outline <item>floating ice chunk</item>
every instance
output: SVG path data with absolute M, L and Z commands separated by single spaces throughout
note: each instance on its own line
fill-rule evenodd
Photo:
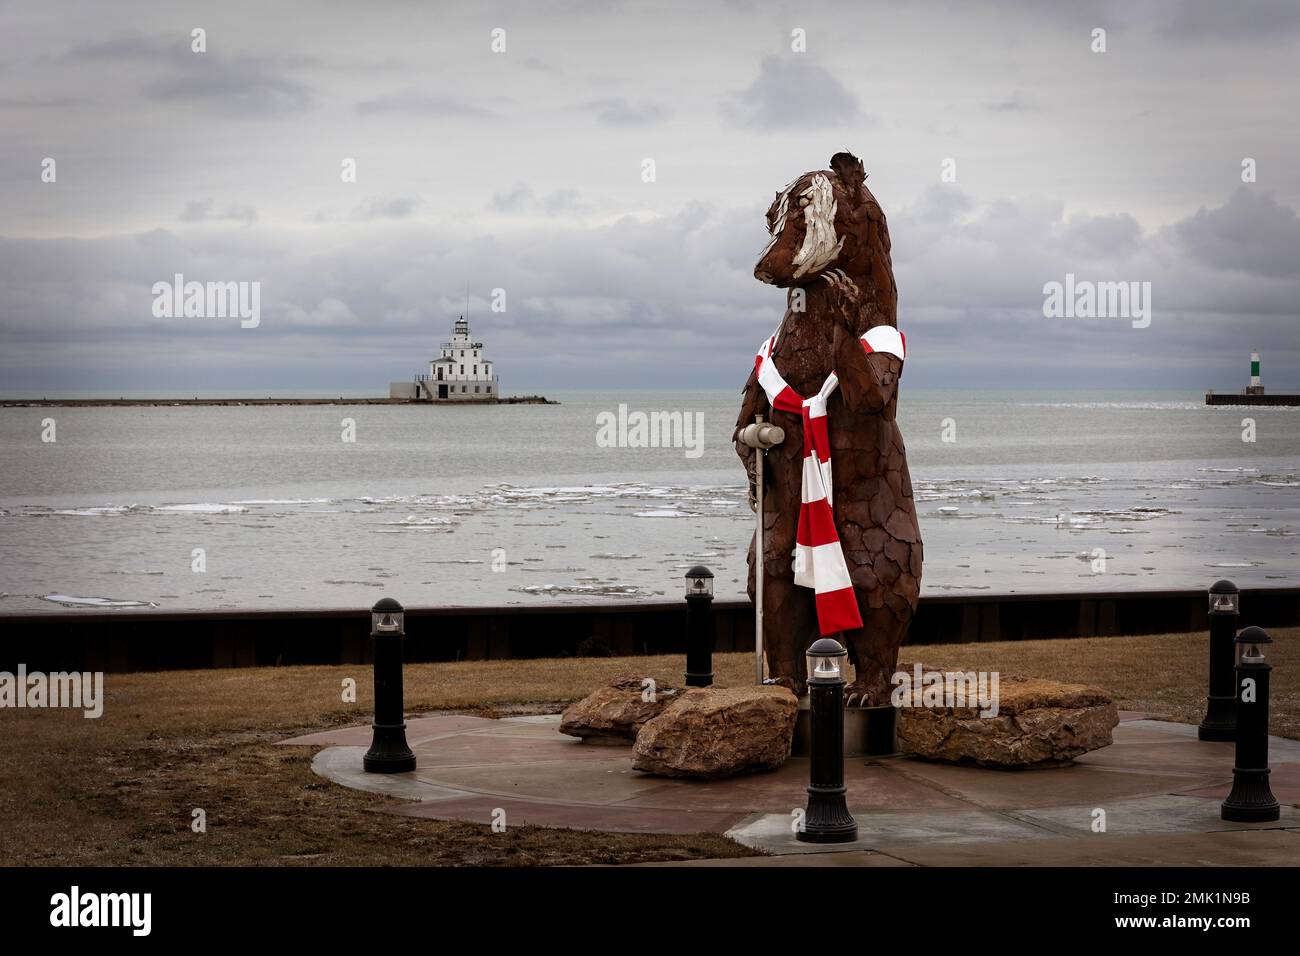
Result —
M 177 512 L 207 514 L 219 514 L 246 513 L 249 509 L 240 505 L 232 504 L 202 503 L 192 503 L 160 506 L 155 510 L 167 512 Z
M 312 504 L 328 503 L 332 500 L 328 498 L 310 498 L 308 499 L 298 498 L 296 499 L 245 499 L 232 502 L 235 505 L 279 505 Z
M 56 594 L 42 596 L 43 600 L 70 606 L 112 607 L 153 607 L 158 606 L 151 602 L 111 599 L 100 597 L 88 597 Z

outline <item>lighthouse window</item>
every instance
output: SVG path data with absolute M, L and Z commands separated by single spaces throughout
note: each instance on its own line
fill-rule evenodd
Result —
M 476 363 L 473 367 L 473 374 L 476 375 L 478 374 L 478 366 Z
M 464 366 L 462 363 L 459 367 L 459 373 L 463 375 L 464 373 Z

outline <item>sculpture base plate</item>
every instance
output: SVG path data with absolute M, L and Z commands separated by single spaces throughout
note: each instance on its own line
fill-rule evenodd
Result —
M 891 755 L 898 752 L 895 734 L 897 711 L 892 705 L 880 707 L 846 707 L 844 711 L 844 740 L 843 755 L 847 757 L 874 757 Z M 799 707 L 792 745 L 792 756 L 807 756 L 811 751 L 811 722 L 808 698 L 806 694 L 799 699 Z

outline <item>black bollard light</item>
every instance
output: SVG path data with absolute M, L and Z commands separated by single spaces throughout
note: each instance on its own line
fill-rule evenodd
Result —
M 1273 641 L 1262 628 L 1252 626 L 1244 629 L 1236 638 L 1237 660 L 1235 671 L 1237 696 L 1236 705 L 1236 745 L 1232 790 L 1221 806 L 1221 818 L 1228 821 L 1241 822 L 1266 822 L 1279 820 L 1280 807 L 1269 786 L 1268 747 L 1268 718 L 1269 676 L 1272 668 L 1265 659 L 1264 647 Z
M 371 773 L 395 773 L 413 771 L 416 767 L 416 758 L 406 742 L 403 696 L 403 660 L 404 610 L 401 604 L 392 598 L 382 598 L 373 606 L 371 635 L 374 640 L 374 661 L 373 668 L 375 703 L 372 743 L 363 760 L 364 771 Z
M 713 573 L 701 564 L 689 570 L 685 576 L 687 583 L 688 625 L 685 684 L 692 687 L 707 687 L 713 684 L 712 659 L 714 636 L 711 608 L 713 597 Z
M 1207 741 L 1231 741 L 1235 739 L 1236 725 L 1236 695 L 1234 685 L 1235 643 L 1239 614 L 1239 590 L 1231 581 L 1221 580 L 1214 583 L 1209 590 L 1209 689 L 1206 714 L 1198 729 L 1198 738 Z
M 848 655 L 846 649 L 832 638 L 821 638 L 806 651 L 811 729 L 810 782 L 803 826 L 795 835 L 799 841 L 817 843 L 851 842 L 857 838 L 857 824 L 847 809 L 843 774 L 844 690 L 843 664 Z

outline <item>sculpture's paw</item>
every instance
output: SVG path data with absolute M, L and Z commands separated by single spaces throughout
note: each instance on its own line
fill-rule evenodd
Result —
M 865 707 L 872 706 L 865 686 L 856 683 L 846 686 L 845 691 L 845 709 L 853 707 Z

